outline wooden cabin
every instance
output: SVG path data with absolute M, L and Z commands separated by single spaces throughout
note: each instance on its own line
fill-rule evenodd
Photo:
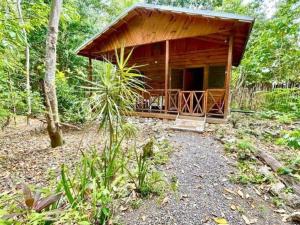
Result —
M 146 65 L 140 68 L 140 72 L 148 78 L 144 80 L 148 88 L 137 101 L 135 111 L 141 116 L 175 119 L 179 115 L 226 119 L 229 113 L 230 97 L 230 83 L 232 66 L 238 66 L 243 56 L 245 49 L 254 21 L 251 17 L 219 12 L 203 10 L 194 10 L 174 7 L 145 4 L 139 4 L 133 6 L 120 15 L 117 19 L 101 32 L 85 43 L 80 47 L 77 53 L 82 56 L 88 57 L 90 63 L 89 70 L 92 70 L 92 60 L 102 60 L 112 57 L 116 48 L 124 47 L 128 49 L 135 48 L 128 64 Z

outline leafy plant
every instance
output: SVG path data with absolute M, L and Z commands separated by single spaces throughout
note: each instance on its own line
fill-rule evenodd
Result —
M 153 160 L 155 164 L 162 165 L 166 164 L 169 160 L 169 156 L 173 149 L 168 140 L 164 139 L 162 142 L 158 143 L 156 143 L 158 150 L 154 153 Z
M 137 152 L 136 146 L 134 146 L 133 151 L 134 151 L 136 167 L 134 172 L 131 172 L 127 167 L 126 169 L 132 181 L 135 185 L 137 192 L 141 194 L 141 196 L 145 197 L 149 195 L 151 193 L 159 194 L 163 192 L 164 188 L 165 186 L 166 188 L 165 182 L 162 178 L 160 173 L 154 169 L 153 170 L 152 164 L 153 162 L 151 161 L 153 152 L 153 140 L 152 138 L 149 142 L 144 145 L 141 152 Z M 163 186 L 160 182 L 164 182 Z M 159 182 L 160 184 L 156 186 Z
M 236 144 L 237 149 L 238 159 L 243 160 L 251 159 L 252 155 L 252 154 L 255 150 L 254 146 L 248 141 L 246 140 L 239 140 Z
M 258 172 L 255 166 L 255 164 L 254 162 L 244 161 L 242 161 L 237 164 L 238 169 L 238 173 L 232 177 L 233 181 L 243 184 L 247 184 L 251 183 L 256 184 L 260 184 L 266 182 L 271 182 L 273 178 L 270 176 L 265 176 L 265 175 Z
M 300 149 L 300 129 L 295 129 L 297 130 L 289 131 L 284 131 L 282 137 L 276 140 L 276 143 L 280 145 L 285 145 L 295 149 Z
M 143 196 L 144 196 L 148 195 L 149 191 L 149 186 L 146 181 L 146 177 L 148 173 L 149 175 L 149 168 L 150 170 L 148 159 L 148 154 L 147 156 L 148 151 L 143 151 L 142 153 L 138 153 L 136 148 L 134 148 L 135 157 L 137 166 L 137 182 L 135 181 L 134 176 L 129 173 L 136 186 L 137 191 Z M 144 149 L 149 149 L 144 147 Z
M 95 150 L 87 154 L 83 154 L 82 158 L 74 174 L 70 175 L 63 164 L 61 171 L 61 182 L 58 188 L 62 188 L 64 191 L 67 199 L 73 209 L 79 211 L 79 215 L 83 215 L 87 213 L 90 209 L 90 218 L 88 218 L 88 221 L 93 221 L 97 224 L 105 224 L 109 220 L 112 215 L 110 211 L 109 205 L 112 200 L 110 191 L 104 186 L 105 179 L 102 172 L 101 173 L 103 167 L 101 159 Z M 79 216 L 79 220 L 81 217 Z
M 24 202 L 17 200 L 18 205 L 14 207 L 13 199 L 8 207 L 12 207 L 7 211 L 3 211 L 0 215 L 3 214 L 0 220 L 6 221 L 4 224 L 11 224 L 10 222 L 17 224 L 22 221 L 24 222 L 28 221 L 32 224 L 47 224 L 52 221 L 58 218 L 52 218 L 56 216 L 54 211 L 57 207 L 60 199 L 63 193 L 52 194 L 42 198 L 40 192 L 32 193 L 28 185 L 22 183 L 22 193 Z

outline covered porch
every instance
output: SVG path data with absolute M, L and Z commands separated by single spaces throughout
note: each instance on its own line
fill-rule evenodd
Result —
M 165 89 L 149 89 L 142 93 L 140 98 L 137 101 L 135 108 L 135 112 L 160 113 L 177 114 L 189 116 L 210 116 L 220 118 L 224 118 L 225 94 L 225 89 L 208 89 L 201 91 L 185 91 L 182 89 L 167 89 L 167 102 L 165 99 Z
M 185 38 L 174 40 L 168 40 L 161 42 L 147 44 L 135 47 L 129 61 L 129 65 L 143 65 L 139 68 L 139 72 L 145 76 L 143 77 L 145 91 L 141 93 L 135 105 L 135 110 L 138 115 L 142 115 L 151 116 L 159 118 L 169 118 L 163 114 L 180 115 L 198 117 L 212 117 L 218 119 L 224 119 L 227 117 L 229 108 L 229 88 L 233 55 L 233 36 L 228 32 L 223 32 L 218 39 L 209 36 Z

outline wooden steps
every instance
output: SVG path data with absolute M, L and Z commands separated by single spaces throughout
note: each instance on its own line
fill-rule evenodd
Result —
M 188 131 L 197 132 L 199 133 L 204 132 L 205 127 L 206 119 L 205 117 L 200 117 L 186 116 L 178 115 L 175 121 L 175 122 L 174 126 L 171 126 L 170 129 L 177 130 Z

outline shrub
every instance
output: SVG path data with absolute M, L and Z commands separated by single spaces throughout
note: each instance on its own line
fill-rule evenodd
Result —
M 262 98 L 263 100 L 260 106 L 260 108 L 264 109 L 265 110 L 272 110 L 278 112 L 287 113 L 291 115 L 293 117 L 300 118 L 300 90 L 296 88 L 292 89 L 276 89 L 272 91 L 266 92 L 261 93 L 258 97 Z
M 300 149 L 300 129 L 295 129 L 297 130 L 289 131 L 285 131 L 283 132 L 283 136 L 281 138 L 277 139 L 276 144 L 283 145 L 285 145 L 292 148 L 296 149 Z
M 86 121 L 87 113 L 87 111 L 83 104 L 83 103 L 85 99 L 85 93 L 81 90 L 80 89 L 76 90 L 75 86 L 69 85 L 68 80 L 62 72 L 58 72 L 56 79 L 57 95 L 59 111 L 62 117 L 62 121 L 74 123 L 82 123 Z

